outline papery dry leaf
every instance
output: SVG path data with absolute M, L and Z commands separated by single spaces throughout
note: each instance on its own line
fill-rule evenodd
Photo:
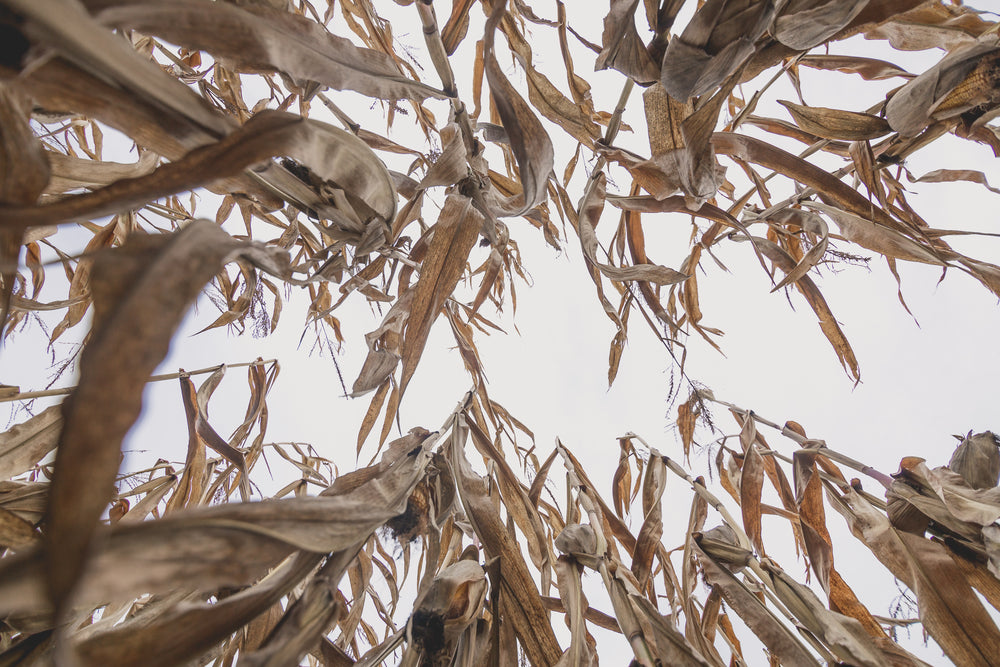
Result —
M 860 370 L 857 359 L 849 342 L 841 329 L 821 292 L 809 276 L 803 275 L 794 284 L 803 295 L 818 317 L 820 328 L 833 347 L 844 369 L 855 381 L 860 380 Z M 791 273 L 795 268 L 795 261 L 780 247 L 769 240 L 755 237 L 755 242 L 760 251 L 784 271 Z
M 971 435 L 962 440 L 953 453 L 948 465 L 951 470 L 959 474 L 973 489 L 988 489 L 996 487 L 1000 481 L 1000 443 L 994 433 L 987 431 L 982 433 Z
M 46 542 L 47 577 L 55 610 L 62 612 L 82 572 L 98 520 L 107 505 L 118 466 L 121 442 L 141 410 L 141 394 L 148 377 L 166 354 L 172 334 L 195 297 L 222 265 L 240 256 L 274 262 L 278 255 L 253 243 L 236 241 L 210 221 L 196 221 L 175 235 L 135 236 L 125 248 L 111 252 L 96 263 L 91 283 L 95 304 L 95 322 L 91 340 L 81 356 L 79 385 L 62 406 L 64 427 L 60 437 L 48 507 Z
M 88 188 L 93 189 L 106 186 L 121 179 L 143 176 L 153 171 L 159 162 L 159 156 L 148 150 L 141 154 L 138 161 L 132 164 L 84 159 L 48 150 L 45 155 L 52 169 L 52 176 L 45 192 L 49 194 L 57 194 L 80 188 Z
M 570 100 L 541 72 L 533 64 L 534 57 L 532 47 L 513 23 L 504 21 L 499 26 L 506 36 L 511 48 L 517 55 L 524 70 L 527 83 L 528 102 L 544 117 L 560 126 L 571 136 L 583 145 L 588 147 L 601 137 L 601 132 L 594 120 L 596 114 L 589 99 L 589 89 L 580 101 Z
M 872 638 L 857 620 L 827 609 L 812 590 L 794 580 L 772 562 L 764 561 L 763 568 L 770 576 L 777 595 L 795 617 L 799 621 L 831 648 L 836 657 L 847 664 L 861 666 L 877 667 L 888 662 L 887 657 L 872 643 Z M 915 659 L 911 664 L 917 665 L 921 663 Z
M 788 109 L 796 123 L 802 129 L 819 137 L 832 140 L 859 141 L 877 138 L 889 133 L 893 130 L 884 119 L 869 114 L 818 107 L 798 105 L 784 100 L 778 102 Z
M 167 506 L 165 513 L 173 510 L 196 505 L 200 503 L 208 478 L 206 450 L 206 443 L 198 432 L 199 410 L 197 393 L 189 377 L 179 378 L 188 431 L 188 444 L 184 471 L 178 483 L 178 487 Z M 217 374 L 221 380 L 222 369 L 214 373 L 203 383 L 202 388 L 213 388 L 220 380 L 214 379 Z M 245 458 L 242 472 L 246 476 Z
M 971 44 L 957 49 L 946 55 L 942 60 L 895 92 L 888 101 L 885 108 L 886 119 L 895 131 L 906 137 L 915 136 L 934 119 L 956 116 L 971 108 L 1000 96 L 995 89 L 996 85 L 984 85 L 983 81 L 971 80 L 981 64 L 986 64 L 990 72 L 1000 68 L 1000 60 L 995 56 L 1000 50 L 1000 39 L 995 35 L 987 35 Z M 985 76 L 987 71 L 978 72 Z M 952 96 L 958 90 L 958 95 Z
M 911 74 L 895 65 L 886 61 L 858 56 L 842 55 L 807 54 L 799 60 L 799 65 L 812 68 L 859 74 L 864 80 L 878 80 L 895 77 L 913 78 Z
M 799 226 L 805 231 L 819 236 L 820 240 L 806 252 L 792 270 L 787 272 L 785 276 L 771 291 L 776 291 L 798 280 L 807 273 L 822 260 L 828 247 L 829 233 L 826 223 L 820 216 L 809 212 L 796 209 L 784 209 L 769 218 L 777 223 L 792 224 Z
M 744 449 L 744 459 L 741 471 L 739 488 L 740 494 L 740 507 L 745 531 L 755 549 L 762 557 L 765 553 L 762 533 L 761 496 L 763 486 L 764 470 L 763 458 L 755 447 L 756 432 L 753 418 L 743 418 L 740 439 Z
M 595 70 L 611 68 L 616 69 L 640 84 L 648 84 L 656 81 L 659 77 L 659 68 L 640 39 L 635 24 L 635 13 L 639 0 L 611 0 L 609 12 L 604 20 L 604 29 L 602 35 L 602 48 L 595 63 Z
M 29 470 L 47 456 L 56 446 L 62 424 L 62 417 L 60 406 L 54 405 L 0 434 L 0 480 L 8 480 Z
M 511 623 L 532 665 L 554 665 L 562 654 L 541 602 L 538 590 L 531 578 L 519 548 L 504 527 L 499 514 L 488 497 L 485 481 L 472 470 L 463 450 L 467 435 L 462 424 L 464 417 L 459 417 L 446 451 L 458 489 L 458 494 L 467 515 L 481 540 L 489 558 L 500 558 L 502 589 L 493 593 L 499 596 L 499 608 L 505 623 Z
M 567 622 L 571 635 L 571 643 L 562 660 L 567 664 L 594 667 L 597 663 L 597 656 L 591 644 L 593 639 L 587 631 L 585 621 L 587 613 L 590 609 L 582 586 L 581 569 L 571 559 L 559 558 L 555 565 L 561 604 L 567 615 Z
M 685 280 L 688 276 L 672 269 L 655 264 L 644 264 L 627 267 L 618 267 L 600 262 L 597 256 L 598 244 L 595 228 L 603 211 L 605 200 L 606 175 L 602 172 L 591 179 L 579 207 L 579 233 L 582 249 L 590 264 L 610 279 L 618 281 L 639 281 L 657 284 L 673 284 Z
M 36 138 L 31 130 L 27 112 L 28 100 L 5 82 L 0 82 L 0 205 L 29 205 L 34 203 L 48 184 L 50 177 L 50 168 L 40 141 Z M 7 325 L 21 245 L 27 225 L 19 221 L 8 225 L 0 226 L 0 278 L 3 284 L 0 288 L 0 336 L 4 333 Z
M 966 181 L 976 183 L 982 185 L 987 189 L 997 194 L 1000 194 L 1000 189 L 990 185 L 985 174 L 981 171 L 975 170 L 936 169 L 929 172 L 911 182 L 945 182 Z
M 475 0 L 462 0 L 453 3 L 451 13 L 445 25 L 441 30 L 442 41 L 445 47 L 445 51 L 449 56 L 454 54 L 458 46 L 465 37 L 469 27 L 469 13 Z
M 547 133 L 530 107 L 508 81 L 497 61 L 494 49 L 496 27 L 503 15 L 506 0 L 498 0 L 486 25 L 484 51 L 485 73 L 494 103 L 510 142 L 511 149 L 517 162 L 523 191 L 522 196 L 497 213 L 509 216 L 520 216 L 544 201 L 547 195 L 546 185 L 554 163 L 554 151 Z
M 356 210 L 376 214 L 389 221 L 395 213 L 396 198 L 392 181 L 384 165 L 364 143 L 349 133 L 322 123 L 279 112 L 266 111 L 257 115 L 238 130 L 217 143 L 195 149 L 176 162 L 164 164 L 146 176 L 117 182 L 95 191 L 32 207 L 6 207 L 0 213 L 0 225 L 16 219 L 30 225 L 44 225 L 95 217 L 142 205 L 156 198 L 195 188 L 237 173 L 274 155 L 290 155 L 314 171 L 317 175 L 344 190 Z
M 982 19 L 971 7 L 936 2 L 906 1 L 893 0 L 893 2 L 872 2 L 859 19 L 866 18 L 865 14 L 878 12 L 881 6 L 887 6 L 873 25 L 859 26 L 867 39 L 886 39 L 894 49 L 906 51 L 939 48 L 950 51 L 961 46 L 968 45 L 989 28 L 990 24 Z
M 870 0 L 792 0 L 782 7 L 775 21 L 772 33 L 775 39 L 789 47 L 796 50 L 806 51 L 826 41 L 850 23 L 868 4 Z
M 793 479 L 795 487 L 795 497 L 803 538 L 811 567 L 824 591 L 829 592 L 831 574 L 834 564 L 832 541 L 826 523 L 823 495 L 823 486 L 816 463 L 818 454 L 814 451 L 802 449 L 793 453 Z
M 699 8 L 680 36 L 670 41 L 664 54 L 659 80 L 671 96 L 680 101 L 710 92 L 732 74 L 754 53 L 756 41 L 770 26 L 775 16 L 775 3 L 771 0 L 708 0 Z
M 342 492 L 309 497 L 212 506 L 186 510 L 155 521 L 118 525 L 96 550 L 93 563 L 81 585 L 79 600 L 99 602 L 143 592 L 169 591 L 181 579 L 190 590 L 207 590 L 250 583 L 295 550 L 328 553 L 349 547 L 393 517 L 403 512 L 412 488 L 423 475 L 427 457 L 420 444 L 427 438 L 427 431 L 410 435 L 394 443 L 394 468 Z M 45 608 L 41 563 L 36 554 L 26 554 L 24 558 L 4 560 L 0 572 L 3 589 L 16 591 L 1 604 L 6 611 Z M 166 560 L 156 554 L 172 554 Z M 405 445 L 410 449 L 396 453 Z
M 704 570 L 705 579 L 713 585 L 718 587 L 728 605 L 764 644 L 771 654 L 779 658 L 782 663 L 806 666 L 820 664 L 805 648 L 784 624 L 780 622 L 766 606 L 739 580 L 726 568 L 719 564 L 703 550 L 702 539 L 696 539 L 693 549 Z
M 892 258 L 937 265 L 944 264 L 943 260 L 931 249 L 895 230 L 885 227 L 866 218 L 817 202 L 802 202 L 806 206 L 826 214 L 838 226 L 842 236 L 848 240 L 860 246 Z
M 405 390 L 415 370 L 431 328 L 464 272 L 468 258 L 483 225 L 484 216 L 473 207 L 471 198 L 452 193 L 446 200 L 437 223 L 433 229 L 433 235 L 426 256 L 423 260 L 419 279 L 414 288 L 414 296 L 401 347 L 402 369 L 400 383 L 401 394 Z
M 834 505 L 844 514 L 856 536 L 863 540 L 881 562 L 913 591 L 917 598 L 921 622 L 951 660 L 960 665 L 989 665 L 1000 646 L 1000 633 L 975 595 L 961 570 L 955 565 L 944 546 L 918 536 L 897 531 L 889 523 L 888 519 L 852 488 L 846 492 L 846 505 Z
M 663 531 L 662 510 L 661 499 L 666 488 L 666 468 L 661 455 L 655 450 L 651 450 L 650 457 L 643 477 L 642 488 L 643 521 L 636 539 L 636 546 L 632 560 L 632 571 L 638 582 L 640 591 L 644 590 L 652 576 L 652 565 L 654 554 L 659 546 Z
M 332 34 L 323 26 L 302 16 L 252 3 L 239 6 L 196 0 L 88 0 L 88 5 L 102 24 L 137 30 L 148 35 L 157 35 L 172 43 L 209 53 L 230 66 L 260 70 L 272 69 L 283 72 L 300 82 L 315 81 L 336 90 L 353 90 L 365 95 L 391 100 L 406 99 L 422 100 L 428 97 L 444 98 L 444 93 L 420 82 L 406 78 L 388 55 L 371 49 L 359 48 L 346 39 Z

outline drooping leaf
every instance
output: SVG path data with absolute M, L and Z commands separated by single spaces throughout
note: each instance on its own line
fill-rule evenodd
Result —
M 798 126 L 804 130 L 822 138 L 834 140 L 861 141 L 872 139 L 888 134 L 892 129 L 884 119 L 869 114 L 795 104 L 784 100 L 778 102 L 788 109 Z
M 315 81 L 336 90 L 353 90 L 365 95 L 391 100 L 408 99 L 420 100 L 430 97 L 444 98 L 443 92 L 404 76 L 388 54 L 356 46 L 347 39 L 332 34 L 318 23 L 296 14 L 257 4 L 240 5 L 222 4 L 200 0 L 165 1 L 157 0 L 88 0 L 87 5 L 103 24 L 136 30 L 194 50 L 205 51 L 233 66 L 255 70 L 272 69 L 283 72 L 300 82 Z
M 136 236 L 125 249 L 110 252 L 97 262 L 91 284 L 95 305 L 95 328 L 80 361 L 80 384 L 62 406 L 64 425 L 60 437 L 48 507 L 45 552 L 48 585 L 56 612 L 62 612 L 83 571 L 98 519 L 108 503 L 118 464 L 122 439 L 139 414 L 144 383 L 166 353 L 174 330 L 201 289 L 225 263 L 237 257 L 268 262 L 282 261 L 280 255 L 255 244 L 235 240 L 210 221 L 196 221 L 174 236 Z
M 499 0 L 486 24 L 484 53 L 485 73 L 494 103 L 507 134 L 510 145 L 518 165 L 523 192 L 508 208 L 498 211 L 504 215 L 517 216 L 524 214 L 544 200 L 547 194 L 546 185 L 554 164 L 554 151 L 547 133 L 530 107 L 509 82 L 496 59 L 494 45 L 496 28 L 503 15 L 506 0 Z
M 777 40 L 793 49 L 805 51 L 824 42 L 850 23 L 868 5 L 869 0 L 793 0 L 783 6 L 774 23 L 773 35 Z
M 660 76 L 660 80 L 667 92 L 679 102 L 710 92 L 732 74 L 754 53 L 756 41 L 770 26 L 775 16 L 775 3 L 771 0 L 708 0 L 697 11 L 680 36 L 670 41 L 664 54 Z

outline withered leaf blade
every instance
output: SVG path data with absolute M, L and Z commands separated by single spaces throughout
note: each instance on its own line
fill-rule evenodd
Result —
M 850 23 L 868 4 L 870 0 L 793 0 L 784 6 L 775 21 L 772 34 L 778 41 L 795 50 L 805 51 L 824 42 Z
M 929 172 L 918 178 L 914 182 L 943 182 L 966 181 L 976 183 L 982 185 L 990 191 L 996 194 L 1000 194 L 1000 188 L 991 186 L 986 176 L 982 171 L 974 170 L 937 169 Z
M 777 595 L 795 617 L 827 644 L 838 658 L 848 664 L 867 667 L 877 667 L 886 663 L 886 659 L 872 642 L 872 638 L 864 629 L 860 622 L 855 619 L 827 609 L 811 589 L 797 582 L 772 562 L 764 561 L 763 568 L 770 576 Z
M 691 547 L 703 568 L 706 581 L 719 588 L 727 604 L 747 625 L 752 631 L 782 663 L 792 665 L 814 665 L 818 667 L 819 663 L 785 625 L 779 621 L 753 593 L 725 567 L 718 563 L 703 550 L 700 539 L 696 538 Z
M 580 204 L 579 221 L 579 234 L 583 251 L 589 263 L 597 268 L 610 279 L 618 281 L 639 281 L 657 284 L 674 284 L 687 279 L 687 275 L 660 265 L 650 264 L 641 264 L 633 266 L 619 267 L 600 262 L 597 255 L 598 247 L 595 226 L 599 220 L 604 207 L 606 195 L 606 175 L 602 172 L 591 180 Z
M 884 515 L 851 487 L 845 497 L 847 505 L 834 505 L 844 514 L 855 534 L 864 541 L 878 559 L 917 596 L 920 619 L 928 632 L 938 643 L 951 660 L 960 665 L 989 665 L 1000 648 L 1000 632 L 970 586 L 965 576 L 942 544 L 894 529 Z
M 126 178 L 133 178 L 149 174 L 157 165 L 160 157 L 151 151 L 144 151 L 136 162 L 130 164 L 124 163 L 85 159 L 48 150 L 46 156 L 52 169 L 52 177 L 45 191 L 49 194 L 58 194 L 79 188 L 95 189 Z
M 154 35 L 192 50 L 203 50 L 229 65 L 254 70 L 271 69 L 283 72 L 300 82 L 314 81 L 337 90 L 352 90 L 368 96 L 391 100 L 405 99 L 422 100 L 428 97 L 445 98 L 444 93 L 432 87 L 405 77 L 390 56 L 374 50 L 356 46 L 347 39 L 331 34 L 320 24 L 299 15 L 258 4 L 219 4 L 204 0 L 91 0 L 87 4 L 103 24 L 138 30 L 143 34 Z
M 39 2 L 29 2 L 25 0 L 11 0 L 7 5 L 24 19 L 23 30 L 31 39 L 54 49 L 83 71 L 100 79 L 111 82 L 132 94 L 145 99 L 169 114 L 177 114 L 192 121 L 215 136 L 223 136 L 230 127 L 230 122 L 184 85 L 163 72 L 158 65 L 138 54 L 125 42 L 91 18 L 81 3 L 65 0 L 43 0 Z
M 964 438 L 954 452 L 947 467 L 957 473 L 974 489 L 987 489 L 996 487 L 1000 479 L 1000 445 L 995 434 L 988 431 Z
M 176 512 L 159 520 L 136 523 L 119 523 L 94 551 L 92 563 L 80 585 L 76 601 L 95 604 L 141 594 L 168 592 L 180 583 L 189 590 L 210 591 L 220 587 L 249 585 L 296 550 L 324 554 L 352 548 L 391 518 L 403 513 L 413 488 L 423 476 L 430 454 L 426 451 L 428 431 L 418 429 L 390 444 L 381 464 L 357 471 L 354 479 L 339 478 L 335 484 L 318 496 L 205 506 Z M 0 561 L 0 609 L 4 612 L 45 610 L 48 601 L 45 597 L 43 563 L 35 552 Z
M 887 134 L 893 130 L 884 119 L 869 114 L 819 107 L 801 105 L 780 99 L 779 103 L 786 107 L 799 127 L 819 137 L 832 140 L 861 141 L 873 139 Z
M 484 216 L 473 207 L 471 198 L 452 193 L 446 200 L 434 230 L 427 254 L 422 263 L 419 280 L 414 288 L 413 300 L 402 344 L 402 371 L 399 390 L 404 392 L 415 370 L 432 326 L 458 283 L 483 224 Z
M 670 41 L 664 54 L 659 80 L 671 96 L 680 101 L 710 92 L 738 69 L 755 52 L 755 42 L 769 28 L 775 15 L 775 3 L 771 0 L 708 0 L 697 11 L 680 36 Z
M 604 29 L 602 35 L 602 49 L 595 63 L 595 70 L 611 68 L 616 69 L 640 84 L 649 84 L 659 80 L 659 68 L 640 39 L 635 24 L 635 15 L 639 0 L 612 0 L 609 12 L 604 21 Z
M 504 13 L 506 0 L 497 1 L 492 14 L 486 25 L 484 53 L 485 73 L 493 99 L 505 130 L 517 163 L 523 188 L 523 198 L 512 205 L 511 209 L 496 212 L 508 216 L 520 216 L 544 201 L 547 195 L 546 185 L 554 163 L 554 150 L 547 132 L 530 107 L 509 82 L 496 59 L 494 44 L 496 28 Z
M 817 316 L 820 328 L 834 349 L 845 371 L 856 381 L 860 380 L 860 370 L 857 358 L 850 344 L 817 286 L 808 275 L 801 275 L 794 284 L 803 295 Z M 768 239 L 754 236 L 754 241 L 761 253 L 787 273 L 794 271 L 796 266 L 794 259 L 782 248 Z
M 62 424 L 62 417 L 60 406 L 54 405 L 23 422 L 12 427 L 0 435 L 0 480 L 8 480 L 29 470 L 55 448 Z
M 770 219 L 780 222 L 789 222 L 800 226 L 806 231 L 820 236 L 820 240 L 806 252 L 796 265 L 771 291 L 774 292 L 798 280 L 807 273 L 821 261 L 827 250 L 829 239 L 828 227 L 821 216 L 805 211 L 794 209 L 785 209 L 774 216 Z
M 889 257 L 910 261 L 938 265 L 945 264 L 934 251 L 894 229 L 884 227 L 871 220 L 837 208 L 816 202 L 803 202 L 804 205 L 824 213 L 838 226 L 843 237 L 858 245 Z
M 509 623 L 518 636 L 531 664 L 536 665 L 555 665 L 562 654 L 535 584 L 529 572 L 520 548 L 505 528 L 498 512 L 489 497 L 486 482 L 472 468 L 464 452 L 468 434 L 464 416 L 459 416 L 452 431 L 453 436 L 446 446 L 446 453 L 465 513 L 482 541 L 488 558 L 498 558 L 503 587 L 499 594 L 500 610 L 504 623 Z
M 995 35 L 987 35 L 971 44 L 954 50 L 935 65 L 909 82 L 893 94 L 886 104 L 885 112 L 888 123 L 904 137 L 915 136 L 929 124 L 932 119 L 955 116 L 980 103 L 978 96 L 985 92 L 982 82 L 966 79 L 987 58 L 992 65 L 993 54 L 1000 52 L 1000 39 Z
M 802 57 L 798 63 L 803 66 L 849 73 L 855 73 L 867 80 L 878 80 L 896 77 L 912 78 L 912 74 L 889 62 L 876 59 L 857 56 L 810 54 Z
M 122 441 L 139 414 L 144 384 L 167 352 L 174 330 L 203 287 L 227 262 L 242 254 L 248 257 L 263 251 L 254 244 L 236 241 L 211 221 L 195 221 L 174 235 L 136 236 L 122 249 L 108 251 L 95 265 L 91 283 L 95 306 L 95 326 L 80 361 L 80 381 L 74 393 L 62 404 L 64 427 L 60 436 L 48 506 L 45 548 L 46 578 L 54 609 L 61 613 L 84 568 L 97 522 L 111 497 Z
M 50 168 L 40 141 L 35 137 L 30 127 L 28 113 L 29 101 L 4 82 L 0 82 L 0 204 L 33 204 L 48 184 L 50 177 Z M 0 294 L 0 337 L 4 332 L 7 324 L 20 252 L 26 225 L 22 222 L 0 227 L 0 276 L 3 282 Z
M 394 184 L 385 166 L 365 143 L 350 133 L 323 123 L 276 111 L 266 111 L 258 114 L 239 129 L 216 143 L 194 149 L 175 162 L 162 165 L 148 175 L 116 182 L 90 193 L 76 195 L 38 206 L 0 206 L 0 225 L 9 225 L 19 220 L 29 225 L 52 224 L 101 216 L 142 205 L 157 198 L 196 188 L 242 172 L 246 168 L 276 155 L 288 155 L 311 169 L 321 178 L 335 184 L 346 192 L 357 210 L 372 212 L 389 221 L 394 214 L 396 202 Z

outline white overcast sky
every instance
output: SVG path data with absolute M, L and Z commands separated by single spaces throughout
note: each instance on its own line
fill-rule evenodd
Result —
M 998 299 L 972 278 L 953 270 L 940 284 L 938 268 L 899 262 L 903 293 L 914 317 L 898 303 L 896 282 L 879 256 L 869 267 L 826 267 L 815 278 L 855 350 L 863 378 L 857 387 L 842 370 L 807 304 L 796 291 L 770 293 L 771 285 L 747 244 L 724 244 L 715 251 L 732 272 L 724 273 L 706 255 L 699 281 L 704 324 L 724 330 L 722 356 L 695 336 L 688 339 L 687 373 L 722 398 L 780 423 L 792 418 L 831 447 L 889 473 L 903 456 L 922 456 L 932 466 L 945 464 L 957 442 L 950 435 L 998 428 L 996 384 L 1000 375 Z M 610 498 L 611 476 L 618 460 L 617 436 L 633 430 L 670 457 L 682 458 L 667 401 L 673 363 L 636 312 L 616 384 L 607 389 L 608 346 L 615 331 L 598 304 L 575 235 L 567 238 L 560 253 L 545 245 L 539 233 L 517 218 L 508 222 L 534 284 L 517 284 L 518 316 L 496 316 L 508 333 L 477 338 L 492 397 L 534 430 L 541 459 L 550 451 L 556 435 L 584 460 L 601 493 Z M 307 303 L 298 291 L 285 308 L 277 333 L 266 339 L 240 338 L 221 330 L 193 335 L 218 315 L 204 298 L 184 323 L 160 372 L 277 357 L 283 369 L 270 395 L 268 441 L 308 442 L 344 470 L 355 468 L 355 438 L 370 397 L 345 399 L 330 355 L 309 355 L 312 333 L 298 346 Z M 439 426 L 470 384 L 445 321 L 438 321 L 401 409 L 402 428 Z M 910 203 L 933 227 L 998 232 L 998 197 L 976 184 L 912 185 Z M 152 461 L 159 457 L 183 462 L 187 438 L 176 380 L 148 387 L 144 415 L 127 440 L 128 461 Z M 875 614 L 887 615 L 890 602 L 897 594 L 890 575 L 854 544 L 837 514 L 828 513 L 839 568 Z M 903 80 L 875 84 L 847 75 L 802 69 L 803 93 L 808 104 L 862 111 Z M 0 352 L 0 381 L 26 390 L 43 388 L 51 371 L 45 339 L 37 327 L 16 333 Z M 950 137 L 914 155 L 906 165 L 916 177 L 936 168 L 979 169 L 1000 186 L 1000 169 L 988 148 Z M 358 298 L 338 310 L 347 340 L 336 360 L 350 388 L 366 352 L 363 336 L 382 319 Z M 643 217 L 653 260 L 677 268 L 689 249 L 690 218 L 676 214 Z M 244 369 L 232 369 L 211 403 L 211 422 L 225 436 L 242 420 L 247 395 Z M 860 49 L 918 74 L 940 58 L 941 52 L 906 53 L 854 39 L 832 47 L 839 54 Z M 679 481 L 670 480 L 665 513 L 679 522 L 664 534 L 668 549 L 681 543 L 691 496 Z M 559 86 L 565 81 L 554 31 L 534 26 L 536 62 Z M 988 262 L 1000 259 L 996 238 L 955 237 L 953 247 Z M 594 75 L 597 109 L 612 110 L 624 79 L 615 73 Z M 648 154 L 638 88 L 625 121 L 638 131 L 617 143 Z M 345 94 L 330 93 L 359 115 L 354 118 L 372 131 L 387 132 L 378 110 Z M 394 25 L 398 39 L 424 53 L 414 8 L 392 8 L 409 18 Z M 570 19 L 589 40 L 599 42 L 604 3 L 586 18 L 570 3 Z M 757 113 L 787 119 L 774 99 L 797 99 L 784 80 L 774 86 Z M 572 41 L 578 73 L 590 79 L 593 55 Z M 558 174 L 575 147 L 555 129 Z M 707 475 L 713 452 L 692 452 L 691 472 Z M 937 648 L 919 649 L 919 632 L 907 646 L 932 662 L 942 660 Z M 298 476 L 291 468 L 275 465 L 274 490 Z M 606 242 L 618 216 L 610 206 L 598 233 Z M 725 434 L 737 433 L 733 420 L 720 408 L 714 416 Z M 765 517 L 765 532 L 787 535 L 782 519 Z M 792 443 L 764 430 L 771 445 L 790 454 Z M 799 579 L 805 569 L 790 556 L 778 560 Z M 396 139 L 424 149 L 420 136 L 402 131 Z M 464 45 L 470 48 L 482 31 L 478 16 Z M 330 28 L 339 35 L 350 36 L 338 13 Z M 620 193 L 627 194 L 628 179 L 613 171 Z M 460 91 L 469 93 L 468 73 L 459 71 Z M 361 466 L 374 454 L 372 437 L 362 455 Z M 199 212 L 212 218 L 215 210 L 206 199 Z M 239 234 L 243 224 L 235 214 L 228 228 Z M 716 437 L 700 430 L 696 438 L 704 445 Z M 515 86 L 522 80 L 514 68 L 505 67 Z M 742 87 L 747 98 L 756 90 L 756 80 Z M 256 481 L 264 485 L 267 471 L 258 466 Z M 435 219 L 432 202 L 424 210 L 428 223 Z M 580 173 L 569 191 L 579 197 Z M 743 175 L 731 167 L 727 173 L 734 182 Z M 59 267 L 49 267 L 50 280 L 58 280 Z M 537 11 L 546 16 L 553 9 L 543 2 Z M 446 117 L 442 106 L 434 108 L 441 123 Z M 840 243 L 839 249 L 873 255 Z

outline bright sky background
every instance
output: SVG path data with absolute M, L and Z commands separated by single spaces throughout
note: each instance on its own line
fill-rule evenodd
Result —
M 860 359 L 862 382 L 857 386 L 845 375 L 804 300 L 794 291 L 773 293 L 748 244 L 723 244 L 716 253 L 732 272 L 724 273 L 706 256 L 699 285 L 705 325 L 725 330 L 722 356 L 696 337 L 688 338 L 687 373 L 719 397 L 780 423 L 792 418 L 833 448 L 888 473 L 895 471 L 902 456 L 922 456 L 933 466 L 945 464 L 957 442 L 950 435 L 996 428 L 996 384 L 1000 375 L 998 299 L 971 278 L 954 270 L 940 284 L 938 268 L 900 262 L 902 289 L 913 318 L 899 305 L 896 282 L 879 256 L 869 267 L 824 267 L 815 279 Z M 580 457 L 606 499 L 619 454 L 615 437 L 633 430 L 673 459 L 682 456 L 667 395 L 676 367 L 636 312 L 616 384 L 607 389 L 607 356 L 613 328 L 601 311 L 574 235 L 556 252 L 521 219 L 508 220 L 533 285 L 517 284 L 517 318 L 508 310 L 496 319 L 509 333 L 477 338 L 492 397 L 533 430 L 540 459 L 549 453 L 557 436 Z M 345 471 L 366 463 L 374 453 L 372 436 L 356 464 L 355 437 L 371 396 L 346 399 L 331 356 L 308 353 L 315 336 L 309 330 L 299 346 L 307 300 L 294 291 L 275 334 L 267 338 L 237 337 L 224 329 L 193 335 L 219 314 L 204 297 L 186 320 L 160 373 L 276 357 L 283 368 L 268 399 L 270 413 L 267 442 L 307 442 Z M 401 408 L 403 431 L 418 425 L 436 429 L 470 385 L 446 322 L 438 321 Z M 127 467 L 161 457 L 183 463 L 187 434 L 176 380 L 148 386 L 144 416 L 126 441 Z M 909 203 L 935 227 L 997 232 L 998 197 L 976 184 L 912 185 Z M 875 614 L 886 615 L 897 593 L 890 574 L 848 535 L 839 516 L 828 512 L 838 567 Z M 876 83 L 802 68 L 803 93 L 808 104 L 861 111 L 903 80 Z M 37 390 L 47 384 L 52 358 L 36 325 L 14 335 L 0 352 L 0 382 Z M 984 170 L 992 185 L 1000 185 L 1000 169 L 988 148 L 950 137 L 917 154 L 906 164 L 915 177 L 940 167 Z M 335 360 L 349 389 L 367 352 L 362 337 L 382 320 L 358 295 L 337 311 L 347 341 Z M 651 258 L 675 269 L 688 251 L 690 217 L 663 214 L 643 217 Z M 245 369 L 232 369 L 211 403 L 211 422 L 224 437 L 242 420 L 247 397 Z M 624 78 L 613 72 L 590 77 L 593 55 L 571 39 L 578 73 L 592 81 L 598 109 L 612 110 Z M 840 54 L 864 50 L 918 74 L 940 58 L 940 52 L 902 53 L 855 39 L 834 46 Z M 667 548 L 682 544 L 691 494 L 674 478 L 664 498 Z M 561 88 L 565 81 L 554 32 L 535 27 L 537 62 Z M 615 142 L 648 155 L 639 88 L 625 121 L 638 131 Z M 957 249 L 989 262 L 998 260 L 997 238 L 958 237 L 948 240 Z M 396 38 L 423 53 L 422 37 L 412 8 L 392 8 L 409 18 L 396 24 Z M 379 109 L 356 97 L 346 105 L 365 128 L 385 133 Z M 784 80 L 772 88 L 757 114 L 787 119 L 775 99 L 797 99 Z M 599 43 L 602 7 L 588 19 L 569 7 L 570 18 L 585 37 Z M 693 450 L 690 471 L 707 476 L 715 449 Z M 937 647 L 921 648 L 918 630 L 906 647 L 932 663 L 943 659 Z M 299 475 L 271 455 L 276 490 Z M 558 174 L 575 147 L 555 128 Z M 805 570 L 792 553 L 775 550 L 779 563 L 798 579 Z M 609 205 L 598 234 L 606 241 L 619 213 Z M 731 417 L 718 408 L 715 421 L 726 435 L 739 432 Z M 764 530 L 789 537 L 783 519 L 765 516 Z M 790 454 L 794 444 L 763 429 L 771 446 Z M 464 46 L 471 47 L 482 31 L 477 15 Z M 403 132 L 393 137 L 423 149 L 421 137 Z M 350 36 L 338 13 L 330 27 L 337 35 Z M 620 171 L 610 172 L 625 195 L 629 182 Z M 226 227 L 236 234 L 243 228 L 237 212 Z M 705 446 L 718 436 L 699 430 L 697 441 Z M 469 96 L 468 74 L 459 72 L 460 91 Z M 579 173 L 569 192 L 578 198 L 583 175 Z M 515 86 L 523 79 L 500 58 Z M 215 215 L 208 199 L 198 209 L 207 218 Z M 742 174 L 731 168 L 727 175 L 741 188 Z M 601 636 L 602 657 L 616 661 Z M 425 206 L 425 219 L 434 222 L 434 203 Z M 265 469 L 258 466 L 255 482 L 266 484 Z M 757 81 L 742 86 L 746 98 L 756 90 Z M 48 279 L 57 283 L 61 269 L 51 266 Z M 840 250 L 873 255 L 841 243 Z M 54 350 L 58 360 L 68 349 L 60 343 Z M 597 597 L 591 603 L 606 610 L 607 601 Z M 432 106 L 442 124 L 447 112 Z M 862 480 L 867 488 L 877 492 L 874 481 Z M 859 81 L 867 96 L 856 95 Z

